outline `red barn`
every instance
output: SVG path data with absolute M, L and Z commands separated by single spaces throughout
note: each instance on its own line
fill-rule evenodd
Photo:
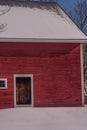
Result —
M 7 108 L 23 106 L 42 107 L 55 107 L 76 106 L 80 106 L 84 105 L 84 95 L 83 76 L 82 45 L 87 39 L 87 38 L 81 31 L 70 19 L 59 6 L 57 3 L 47 3 L 33 2 L 28 4 L 24 3 L 22 7 L 21 4 L 12 6 L 8 6 L 4 5 L 0 6 L 0 8 L 4 14 L 0 16 L 0 20 L 2 28 L 0 34 L 0 108 Z

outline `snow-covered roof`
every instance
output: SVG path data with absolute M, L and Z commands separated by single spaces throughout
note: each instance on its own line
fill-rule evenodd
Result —
M 58 3 L 49 3 L 31 2 L 33 3 L 28 3 L 28 5 L 26 6 L 15 6 L 0 5 L 0 40 L 5 41 L 5 39 L 11 39 L 20 40 L 18 41 L 25 39 L 23 40 L 28 41 L 31 39 L 35 40 L 36 42 L 37 38 L 39 40 L 55 40 L 53 41 L 62 40 L 70 40 L 74 41 L 78 40 L 83 41 L 87 40 L 87 37 L 72 21 L 57 4 Z

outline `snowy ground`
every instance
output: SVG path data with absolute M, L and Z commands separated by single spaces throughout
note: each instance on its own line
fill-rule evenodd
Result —
M 0 110 L 0 130 L 87 130 L 87 107 L 77 108 L 78 107 L 74 108 L 30 108 L 26 107 L 28 108 L 18 108 L 8 109 Z

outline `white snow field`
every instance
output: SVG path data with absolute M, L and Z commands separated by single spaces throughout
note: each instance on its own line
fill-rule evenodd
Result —
M 28 38 L 45 39 L 87 39 L 87 35 L 86 37 L 78 28 L 67 16 L 60 8 L 61 7 L 56 7 L 58 8 L 58 12 L 53 10 L 50 10 L 45 8 L 41 9 L 37 7 L 32 8 L 28 7 L 19 7 L 13 6 L 9 8 L 8 6 L 0 6 L 0 24 L 3 24 L 3 26 L 7 26 L 0 32 L 0 38 Z M 2 14 L 3 12 L 3 16 Z
M 87 130 L 87 107 L 83 107 L 69 108 L 37 108 L 33 108 L 25 107 L 27 108 L 19 107 L 21 108 L 6 109 L 0 110 L 0 130 Z

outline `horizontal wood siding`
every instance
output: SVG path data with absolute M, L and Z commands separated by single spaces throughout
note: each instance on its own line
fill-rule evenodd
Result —
M 69 106 L 81 106 L 82 102 L 81 95 L 81 79 L 80 60 L 80 44 L 74 44 L 76 45 L 71 44 L 67 44 L 67 46 L 66 47 L 66 43 L 61 45 L 59 44 L 56 44 L 55 48 L 53 43 L 50 44 L 51 48 L 52 48 L 52 45 L 55 49 L 48 51 L 53 55 L 48 55 L 40 57 L 40 55 L 36 56 L 35 55 L 31 56 L 17 56 L 17 52 L 13 57 L 12 55 L 6 56 L 2 54 L 0 57 L 0 78 L 7 78 L 7 86 L 8 88 L 4 90 L 0 90 L 0 108 L 7 108 L 14 107 L 14 82 L 13 75 L 16 74 L 33 74 L 34 81 L 33 86 L 34 84 L 34 106 L 37 107 L 49 107 L 56 106 L 54 107 Z M 58 50 L 61 50 L 59 49 L 63 50 L 67 50 L 65 54 L 62 50 L 60 54 L 59 52 L 58 54 Z M 25 45 L 24 51 L 27 50 L 26 46 Z M 20 49 L 22 45 L 20 42 Z M 28 49 L 28 51 L 32 51 L 29 48 Z M 55 50 L 56 49 L 56 53 L 54 52 L 52 51 Z M 13 53 L 10 51 L 12 50 L 8 50 L 12 53 L 9 53 L 9 54 Z M 9 48 L 10 46 L 10 42 L 8 47 Z M 37 52 L 38 54 L 38 51 L 34 52 L 36 53 Z M 33 43 L 32 47 L 33 49 L 33 45 L 34 45 Z M 47 48 L 46 51 L 48 53 Z M 42 51 L 41 49 L 39 52 Z M 43 43 L 42 46 L 44 46 Z M 33 51 L 32 55 L 34 53 Z M 70 47 L 70 51 L 69 49 Z

